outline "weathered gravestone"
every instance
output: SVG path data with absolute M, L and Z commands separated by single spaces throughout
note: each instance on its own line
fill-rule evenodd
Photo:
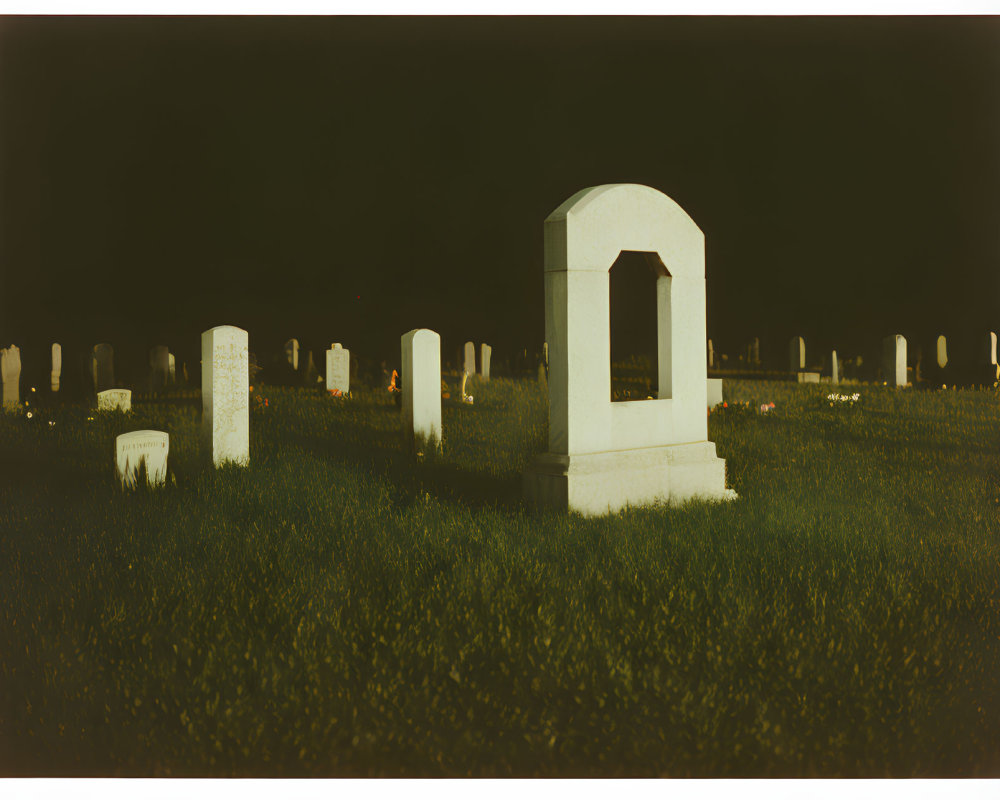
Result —
M 428 329 L 413 329 L 401 337 L 402 375 L 402 402 L 404 433 L 409 446 L 415 446 L 421 441 L 426 442 L 428 447 L 440 450 L 442 437 L 441 406 L 440 335 Z
M 839 383 L 839 365 L 837 351 L 833 349 L 831 357 L 831 383 Z
M 156 392 L 161 391 L 167 386 L 169 375 L 169 349 L 165 346 L 161 345 L 151 348 L 149 356 L 149 361 L 151 385 L 151 389 Z
M 464 352 L 464 372 L 470 375 L 474 375 L 476 372 L 475 349 L 472 340 L 465 343 Z
M 163 486 L 166 481 L 169 446 L 169 435 L 165 432 L 150 430 L 140 430 L 119 435 L 116 439 L 116 469 L 123 488 L 136 488 L 141 464 L 145 465 L 148 486 Z
M 0 375 L 3 385 L 3 409 L 17 408 L 20 404 L 19 395 L 19 385 L 21 369 L 20 349 L 13 344 L 0 351 Z
M 131 390 L 123 389 L 110 389 L 97 393 L 97 411 L 112 411 L 131 412 Z
M 947 342 L 945 335 L 938 335 L 936 342 L 936 355 L 937 365 L 939 369 L 943 369 L 948 365 Z
M 796 372 L 805 368 L 806 364 L 806 352 L 804 339 L 799 336 L 791 338 L 789 349 L 790 367 L 791 371 Z
M 709 368 L 715 368 L 715 358 L 713 341 L 710 339 L 708 339 L 707 346 L 707 363 Z
M 249 464 L 249 364 L 247 331 L 233 326 L 219 326 L 202 333 L 202 393 L 203 405 L 202 438 L 215 466 L 230 462 L 243 466 Z
M 111 344 L 103 343 L 94 346 L 92 353 L 92 374 L 95 392 L 100 392 L 114 387 L 115 382 L 114 377 L 113 348 Z
M 61 372 L 62 360 L 61 345 L 57 343 L 53 343 L 51 347 L 51 362 L 50 387 L 52 392 L 58 392 L 60 388 Z
M 492 347 L 484 343 L 480 347 L 480 373 L 482 378 L 486 380 L 490 380 L 491 359 Z
M 168 380 L 169 384 L 174 385 L 176 382 L 176 362 L 174 354 L 168 352 Z
M 907 360 L 907 344 L 904 336 L 897 334 L 883 338 L 882 359 L 883 378 L 889 386 L 907 386 L 907 374 L 906 370 Z
M 527 502 L 592 515 L 608 514 L 628 505 L 643 505 L 659 501 L 675 503 L 696 497 L 723 499 L 736 496 L 725 488 L 725 464 L 707 438 L 707 396 L 704 235 L 682 208 L 669 197 L 647 186 L 617 184 L 587 188 L 568 199 L 546 219 L 544 232 L 545 328 L 549 351 L 549 452 L 536 457 L 523 475 Z M 647 253 L 656 269 L 658 400 L 611 402 L 609 270 L 623 250 Z
M 988 360 L 990 365 L 996 368 L 998 364 L 997 339 L 997 332 L 988 332 Z
M 760 342 L 759 337 L 754 337 L 751 347 L 751 362 L 754 366 L 759 367 L 761 363 L 760 358 Z
M 297 339 L 293 338 L 284 343 L 284 351 L 286 360 L 293 370 L 298 370 L 299 343 Z
M 338 343 L 334 343 L 330 349 L 326 351 L 326 390 L 332 392 L 338 391 L 342 394 L 347 394 L 350 389 L 350 351 L 344 348 Z
M 313 353 L 309 350 L 305 359 L 305 365 L 301 371 L 302 379 L 302 384 L 307 387 L 314 387 L 321 380 L 314 362 Z
M 796 373 L 797 382 L 802 383 L 820 383 L 820 373 L 816 372 L 806 371 L 803 370 Z

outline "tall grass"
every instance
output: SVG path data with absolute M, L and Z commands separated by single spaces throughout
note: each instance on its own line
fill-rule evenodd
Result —
M 196 400 L 137 405 L 129 417 L 68 406 L 0 417 L 0 772 L 7 775 L 674 776 L 1000 776 L 1000 399 L 995 391 L 920 391 L 865 387 L 855 408 L 830 408 L 824 386 L 726 381 L 728 407 L 709 416 L 709 429 L 740 499 L 731 504 L 632 509 L 600 519 L 526 511 L 520 500 L 521 471 L 532 454 L 546 449 L 546 399 L 533 381 L 472 382 L 473 405 L 444 401 L 444 453 L 415 462 L 402 446 L 399 410 L 384 389 L 338 399 L 302 390 L 255 387 L 270 403 L 252 416 L 250 468 L 211 470 L 202 461 Z M 160 490 L 124 493 L 113 472 L 114 435 L 143 427 L 170 432 L 170 482 Z

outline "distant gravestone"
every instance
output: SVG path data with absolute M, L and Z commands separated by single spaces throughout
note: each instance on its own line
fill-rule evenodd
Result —
M 997 365 L 998 361 L 997 344 L 997 332 L 988 332 L 988 357 L 990 365 Z
M 0 351 L 0 375 L 3 385 L 3 409 L 17 408 L 20 404 L 19 395 L 19 385 L 21 369 L 20 349 L 13 344 Z
M 116 463 L 117 473 L 123 487 L 131 489 L 137 487 L 140 464 L 145 463 L 148 486 L 162 486 L 166 482 L 169 435 L 165 432 L 150 430 L 140 430 L 119 435 L 116 439 Z
M 113 346 L 108 343 L 102 343 L 94 346 L 92 356 L 92 367 L 95 392 L 100 392 L 114 387 L 114 377 Z
M 112 411 L 131 412 L 131 390 L 123 389 L 110 389 L 97 393 L 97 411 Z
M 202 437 L 216 467 L 229 462 L 242 466 L 249 465 L 249 371 L 248 332 L 233 326 L 218 326 L 202 333 L 202 396 L 203 404 Z
M 802 383 L 820 383 L 820 373 L 816 372 L 800 371 L 796 373 L 797 382 Z
M 804 338 L 797 336 L 792 338 L 789 349 L 790 365 L 791 371 L 796 372 L 805 368 L 806 364 L 806 352 Z
M 293 370 L 298 370 L 299 344 L 298 339 L 292 338 L 285 343 L 284 347 L 284 351 L 287 362 Z
M 839 365 L 837 351 L 833 349 L 831 357 L 831 383 L 839 383 Z
M 176 362 L 174 354 L 170 353 L 168 355 L 168 382 L 172 385 L 176 383 Z
M 350 389 L 350 351 L 344 348 L 338 343 L 334 343 L 331 349 L 326 351 L 326 388 L 328 392 L 338 391 L 343 394 L 347 394 Z
M 897 334 L 883 338 L 882 357 L 883 376 L 887 384 L 891 386 L 907 386 L 907 344 L 904 336 Z
M 466 374 L 473 375 L 476 373 L 475 348 L 473 342 L 469 341 L 465 343 L 464 352 L 464 371 Z
M 431 447 L 440 450 L 442 441 L 441 404 L 440 334 L 427 329 L 413 329 L 401 337 L 402 375 L 402 404 L 404 428 L 404 435 L 411 446 L 421 438 Z
M 160 345 L 151 348 L 149 356 L 149 361 L 151 380 L 151 387 L 154 392 L 162 391 L 167 385 L 169 378 L 169 350 L 167 346 Z
M 480 357 L 480 369 L 481 377 L 486 380 L 490 380 L 491 359 L 492 347 L 484 343 L 481 344 Z
M 752 363 L 756 366 L 760 366 L 760 341 L 758 337 L 755 337 L 752 343 L 751 357 Z
M 707 407 L 711 409 L 724 402 L 723 393 L 723 379 L 719 378 L 707 378 Z
M 547 368 L 548 367 L 549 361 L 548 344 L 547 342 L 543 342 L 543 362 Z
M 52 392 L 58 392 L 60 388 L 62 358 L 61 349 L 61 345 L 57 343 L 53 343 L 51 347 L 51 362 L 50 385 Z
M 709 338 L 707 343 L 708 363 L 708 368 L 715 368 L 715 358 L 713 341 Z
M 943 369 L 948 365 L 947 342 L 945 335 L 938 335 L 936 342 L 936 348 L 937 364 L 939 369 Z

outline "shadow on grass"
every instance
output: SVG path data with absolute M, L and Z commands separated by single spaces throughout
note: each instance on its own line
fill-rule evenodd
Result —
M 501 477 L 482 471 L 472 471 L 447 460 L 447 456 L 430 453 L 420 461 L 405 448 L 403 433 L 360 428 L 354 424 L 333 422 L 323 439 L 297 434 L 291 437 L 296 446 L 323 459 L 367 468 L 396 485 L 401 493 L 403 505 L 410 506 L 425 492 L 432 493 L 442 500 L 460 502 L 472 508 L 498 507 L 511 512 L 524 510 L 521 491 L 521 476 L 517 474 Z

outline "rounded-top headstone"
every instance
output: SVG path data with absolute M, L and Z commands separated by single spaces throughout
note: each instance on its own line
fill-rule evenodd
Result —
M 150 430 L 138 430 L 119 435 L 116 439 L 116 467 L 119 478 L 124 488 L 134 488 L 137 484 L 138 474 L 141 462 L 145 464 L 148 485 L 157 486 L 165 484 L 167 469 L 167 460 L 169 448 L 169 435 L 165 432 Z

